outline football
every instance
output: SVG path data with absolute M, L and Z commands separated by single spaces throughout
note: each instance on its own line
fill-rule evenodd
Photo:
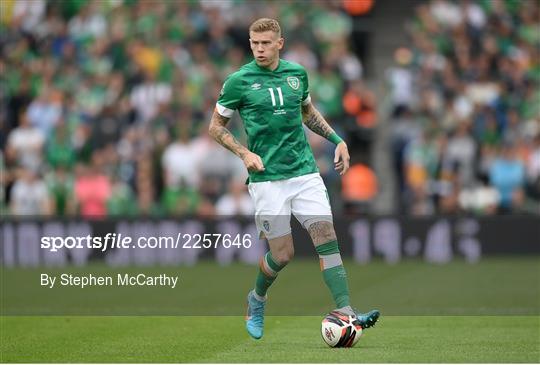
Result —
M 357 343 L 362 334 L 362 328 L 356 316 L 352 316 L 341 313 L 337 311 L 332 311 L 322 320 L 321 329 L 321 334 L 325 343 L 331 347 L 352 347 Z

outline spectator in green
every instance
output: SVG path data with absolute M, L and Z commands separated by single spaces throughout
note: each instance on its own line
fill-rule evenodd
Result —
M 62 122 L 53 132 L 47 143 L 46 152 L 46 159 L 52 168 L 61 167 L 71 169 L 75 163 L 76 155 L 66 125 Z
M 341 116 L 343 112 L 342 104 L 343 90 L 343 82 L 336 72 L 333 71 L 330 65 L 324 64 L 322 67 L 320 74 L 314 76 L 310 86 L 311 93 L 313 94 L 317 104 L 318 109 L 328 118 L 332 119 Z
M 132 190 L 129 185 L 124 182 L 116 176 L 115 176 L 112 183 L 111 194 L 107 202 L 107 214 L 110 216 L 129 216 L 137 213 L 137 207 L 135 197 Z
M 46 175 L 45 179 L 52 205 L 51 210 L 51 214 L 62 217 L 63 216 L 75 214 L 74 193 L 74 180 L 72 174 L 68 173 L 64 165 L 60 164 L 61 165 L 56 165 L 56 169 L 50 172 Z
M 167 187 L 164 191 L 162 197 L 162 205 L 166 213 L 166 214 L 178 216 L 183 215 L 192 215 L 197 213 L 201 203 L 201 196 L 196 190 L 181 183 L 180 185 Z

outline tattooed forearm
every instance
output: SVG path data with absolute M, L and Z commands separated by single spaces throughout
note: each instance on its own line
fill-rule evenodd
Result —
M 237 139 L 233 136 L 229 130 L 225 127 L 229 119 L 224 117 L 220 115 L 215 111 L 210 122 L 209 133 L 212 138 L 239 157 L 242 158 L 248 150 L 247 148 L 240 144 Z
M 319 111 L 315 109 L 311 103 L 307 105 L 302 107 L 302 115 L 304 123 L 307 127 L 315 133 L 327 139 L 334 131 L 326 121 Z

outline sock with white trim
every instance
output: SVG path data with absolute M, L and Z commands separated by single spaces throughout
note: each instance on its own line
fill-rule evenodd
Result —
M 268 289 L 272 284 L 275 280 L 277 276 L 279 271 L 286 266 L 280 264 L 275 261 L 270 252 L 267 252 L 265 256 L 261 258 L 259 266 L 259 272 L 257 276 L 255 287 L 255 293 L 260 297 L 265 297 Z
M 321 245 L 316 246 L 316 250 L 319 255 L 320 261 L 320 266 L 324 280 L 329 289 L 336 304 L 337 309 L 350 306 L 350 298 L 346 272 L 344 268 L 339 250 L 337 241 L 331 241 Z

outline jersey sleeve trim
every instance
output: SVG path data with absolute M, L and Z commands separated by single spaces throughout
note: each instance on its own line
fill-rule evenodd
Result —
M 227 118 L 231 118 L 234 112 L 235 111 L 226 107 L 225 107 L 218 103 L 216 103 L 216 108 L 218 113 L 222 116 Z
M 304 106 L 307 105 L 311 102 L 311 98 L 309 94 L 308 94 L 306 98 L 302 101 L 302 105 Z

